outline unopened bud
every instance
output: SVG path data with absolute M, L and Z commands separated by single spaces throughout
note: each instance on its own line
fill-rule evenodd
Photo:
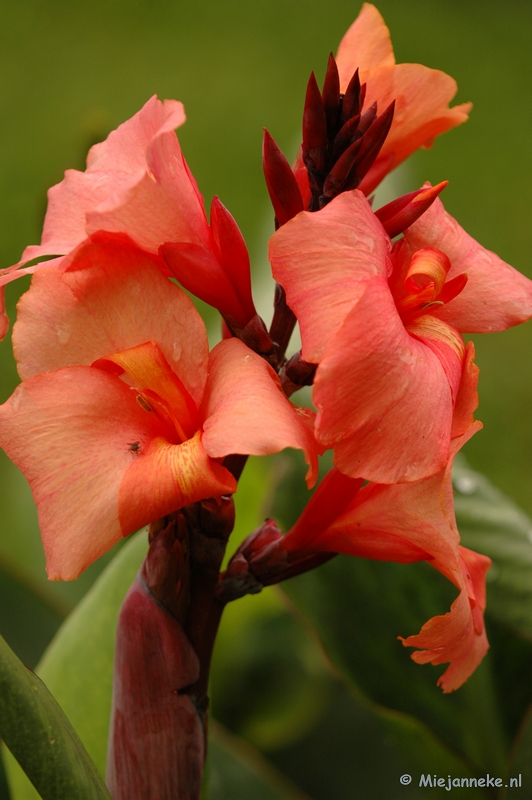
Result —
M 418 190 L 403 195 L 377 210 L 375 214 L 385 229 L 388 235 L 393 238 L 404 231 L 418 219 L 432 204 L 436 198 L 447 185 L 449 181 L 444 181 L 433 187 L 424 187 Z

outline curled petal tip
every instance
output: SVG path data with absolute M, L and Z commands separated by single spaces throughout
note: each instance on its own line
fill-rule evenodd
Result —
M 425 187 L 402 196 L 382 207 L 374 212 L 390 237 L 393 238 L 401 233 L 416 221 L 432 204 L 436 198 L 448 185 L 448 181 L 443 181 L 433 187 Z

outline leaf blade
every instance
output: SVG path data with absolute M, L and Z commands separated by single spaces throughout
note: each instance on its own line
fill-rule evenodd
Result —
M 82 797 L 87 800 L 110 800 L 110 796 L 101 777 L 66 716 L 43 682 L 22 664 L 1 637 L 0 639 L 0 734 L 44 800 L 70 800 L 74 797 Z

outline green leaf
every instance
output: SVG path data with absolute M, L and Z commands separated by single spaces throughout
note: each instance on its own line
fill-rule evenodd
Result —
M 37 582 L 26 580 L 27 575 L 2 563 L 0 555 L 0 633 L 24 664 L 34 669 L 47 645 L 67 615 L 57 605 L 49 602 L 50 597 L 40 592 Z
M 285 609 L 285 599 L 276 587 L 269 587 L 257 595 L 247 596 L 229 604 L 224 612 L 213 656 L 210 686 L 212 714 L 234 732 L 261 750 L 277 749 L 298 740 L 310 728 L 314 726 L 328 701 L 330 676 L 324 666 L 320 651 L 298 620 Z
M 290 782 L 246 742 L 231 735 L 218 723 L 212 722 L 210 726 L 208 758 L 207 762 L 205 784 L 203 795 L 204 800 L 270 800 L 310 800 L 308 796 Z
M 127 542 L 61 628 L 45 654 L 38 668 L 39 673 L 64 710 L 101 774 L 105 774 L 106 756 L 111 700 L 115 633 L 119 611 L 124 597 L 147 551 L 146 531 L 140 531 Z M 37 796 L 23 774 L 11 760 L 6 759 L 9 779 L 14 800 L 32 800 Z
M 517 745 L 512 755 L 508 770 L 507 791 L 502 793 L 501 800 L 506 800 L 506 798 L 524 798 L 528 800 L 532 799 L 532 705 L 528 711 L 518 738 Z M 510 787 L 510 778 L 516 781 Z
M 458 526 L 463 544 L 492 558 L 493 564 L 487 576 L 488 588 L 487 614 L 512 628 L 522 636 L 532 639 L 532 521 L 506 496 L 492 485 L 486 477 L 468 468 L 463 459 L 457 462 L 453 471 L 453 482 L 455 490 L 455 507 Z
M 116 624 L 123 599 L 147 551 L 146 533 L 139 532 L 125 543 L 60 629 L 42 658 L 37 670 L 61 705 L 101 773 L 105 774 L 108 731 L 111 703 Z M 259 502 L 252 504 L 249 496 L 258 501 L 268 477 L 268 466 L 258 459 L 254 459 L 247 465 L 236 500 L 238 512 L 239 527 L 231 541 L 242 539 L 260 522 Z M 17 764 L 6 754 L 5 759 L 14 800 L 35 800 L 36 794 Z
M 101 777 L 66 716 L 43 682 L 21 663 L 2 638 L 0 638 L 0 734 L 44 800 L 71 800 L 77 796 L 86 800 L 110 800 L 110 796 Z
M 497 710 L 489 665 L 485 662 L 463 688 L 450 695 L 443 695 L 436 685 L 437 677 L 443 670 L 415 664 L 396 636 L 417 633 L 430 616 L 447 611 L 456 593 L 455 589 L 427 564 L 400 565 L 339 556 L 320 568 L 283 584 L 285 590 L 316 628 L 331 659 L 349 684 L 356 687 L 374 703 L 408 716 L 414 732 L 410 738 L 406 729 L 404 743 L 411 753 L 425 754 L 420 760 L 425 763 L 424 771 L 440 770 L 446 758 L 449 765 L 460 757 L 473 772 L 486 769 L 503 771 L 505 762 L 506 744 Z M 419 733 L 424 729 L 432 731 L 432 741 Z

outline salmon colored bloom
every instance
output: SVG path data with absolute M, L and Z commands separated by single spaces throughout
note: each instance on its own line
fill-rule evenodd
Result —
M 431 147 L 435 137 L 466 121 L 472 103 L 464 103 L 449 109 L 449 104 L 457 91 L 456 81 L 443 72 L 418 64 L 396 64 L 389 31 L 380 13 L 372 4 L 364 3 L 357 18 L 341 40 L 336 57 L 341 93 L 345 93 L 354 74 L 358 68 L 360 84 L 366 84 L 362 112 L 366 112 L 375 103 L 380 114 L 395 100 L 395 107 L 391 128 L 377 157 L 359 187 L 366 195 L 370 194 L 386 175 L 418 149 Z M 306 207 L 310 196 L 306 171 L 300 153 L 293 168 Z
M 183 105 L 175 100 L 160 101 L 154 95 L 139 112 L 112 132 L 105 141 L 92 147 L 88 154 L 86 171 L 68 170 L 62 182 L 48 191 L 48 204 L 41 244 L 26 248 L 18 265 L 0 271 L 1 306 L 0 339 L 6 334 L 8 324 L 3 305 L 3 286 L 23 274 L 33 273 L 40 268 L 60 264 L 61 258 L 23 268 L 29 260 L 68 254 L 86 239 L 101 231 L 128 236 L 138 247 L 156 256 L 163 243 L 188 243 L 197 260 L 196 269 L 189 275 L 192 286 L 185 286 L 202 298 L 201 287 L 208 291 L 207 303 L 217 297 L 219 309 L 236 325 L 243 328 L 256 314 L 252 298 L 247 249 L 236 222 L 217 198 L 213 201 L 211 227 L 207 221 L 203 198 L 184 158 L 174 130 L 186 121 Z M 174 274 L 186 285 L 188 279 L 178 269 L 178 259 L 174 257 L 167 266 L 161 259 L 158 266 L 167 274 Z M 205 284 L 204 263 L 208 262 L 210 281 Z
M 235 492 L 236 481 L 220 460 L 232 453 L 264 455 L 290 446 L 303 449 L 309 461 L 309 483 L 316 479 L 316 453 L 308 414 L 300 412 L 282 395 L 278 379 L 266 362 L 236 339 L 223 341 L 209 355 L 205 327 L 189 298 L 160 272 L 158 260 L 119 237 L 106 236 L 83 244 L 57 267 L 39 269 L 19 305 L 19 315 L 12 338 L 23 382 L 0 410 L 0 444 L 26 476 L 36 501 L 50 579 L 72 579 L 123 536 L 181 507 L 204 498 Z
M 439 471 L 448 462 L 451 437 L 463 435 L 472 421 L 456 415 L 457 399 L 464 384 L 471 387 L 461 331 L 502 330 L 532 317 L 532 282 L 475 242 L 445 213 L 439 199 L 412 227 L 412 233 L 393 245 L 361 191 L 342 193 L 318 213 L 302 212 L 277 231 L 270 241 L 270 258 L 275 279 L 285 288 L 288 304 L 299 319 L 303 360 L 318 364 L 312 398 L 318 410 L 315 434 L 322 445 L 335 448 L 335 465 L 347 475 L 384 483 L 417 480 Z
M 418 482 L 389 485 L 368 484 L 361 489 L 362 480 L 352 480 L 334 469 L 325 477 L 294 527 L 280 541 L 280 545 L 288 554 L 289 562 L 307 557 L 319 552 L 334 552 L 374 559 L 404 563 L 426 560 L 456 585 L 460 592 L 448 613 L 429 620 L 418 635 L 401 638 L 403 645 L 424 648 L 411 655 L 417 663 L 450 664 L 438 681 L 444 692 L 453 691 L 463 684 L 479 664 L 488 648 L 483 619 L 485 604 L 485 575 L 491 563 L 490 559 L 460 546 L 452 501 L 451 468 L 450 462 L 444 469 L 435 475 Z M 461 437 L 453 446 L 455 451 L 466 437 Z
M 467 102 L 449 109 L 449 104 L 457 92 L 456 82 L 443 72 L 418 64 L 396 64 L 389 32 L 379 11 L 371 4 L 365 2 L 359 15 L 340 42 L 336 59 L 340 76 L 341 92 L 345 90 L 355 70 L 359 67 L 361 83 L 366 83 L 365 107 L 369 107 L 376 101 L 380 110 L 387 107 L 392 101 L 396 101 L 394 116 L 391 129 L 375 163 L 366 177 L 361 188 L 368 195 L 387 173 L 396 167 L 420 147 L 431 147 L 435 137 L 466 121 L 472 104 Z

